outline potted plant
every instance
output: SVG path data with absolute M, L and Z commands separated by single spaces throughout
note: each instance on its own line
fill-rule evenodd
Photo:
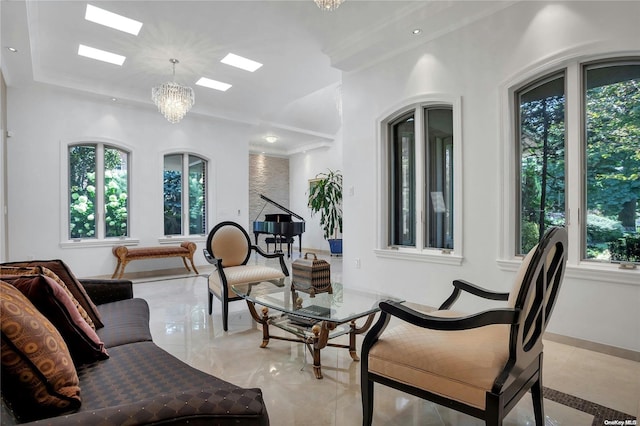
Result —
M 320 212 L 320 224 L 324 233 L 324 238 L 328 240 L 330 246 L 331 254 L 342 254 L 342 239 L 337 236 L 342 233 L 342 185 L 343 179 L 340 171 L 333 171 L 329 169 L 327 173 L 319 173 L 310 184 L 308 202 L 312 217 L 316 213 Z

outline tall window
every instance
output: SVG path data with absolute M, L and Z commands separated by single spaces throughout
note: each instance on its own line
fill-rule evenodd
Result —
M 206 160 L 192 154 L 172 154 L 164 156 L 164 171 L 163 175 L 164 195 L 164 235 L 201 235 L 206 233 L 206 198 L 207 164 Z
M 640 127 L 640 60 L 634 59 L 575 64 L 560 73 L 549 75 L 515 92 L 518 109 L 516 124 L 519 180 L 516 254 L 524 254 L 534 246 L 550 225 L 566 225 L 578 229 L 569 235 L 580 235 L 581 241 L 574 241 L 576 260 L 640 262 Z M 570 192 L 581 196 L 567 197 L 566 176 L 582 177 L 570 182 Z M 564 87 L 582 87 L 581 93 L 574 92 L 568 97 Z M 580 112 L 581 120 L 577 114 L 565 115 L 565 107 Z M 565 156 L 583 160 L 566 163 Z M 571 222 L 565 219 L 571 211 Z M 573 142 L 566 142 L 568 134 Z
M 519 165 L 520 199 L 519 206 L 519 232 L 516 246 L 517 254 L 527 253 L 536 244 L 549 226 L 564 224 L 565 214 L 565 163 L 564 159 L 565 145 L 565 74 L 558 74 L 544 79 L 524 88 L 517 93 L 519 109 L 518 129 L 520 158 Z
M 68 149 L 69 173 L 69 239 L 89 239 L 129 236 L 128 216 L 129 204 L 128 190 L 129 186 L 128 152 L 107 145 L 99 144 L 90 144 L 71 145 Z
M 410 114 L 391 124 L 392 131 L 390 165 L 391 204 L 390 213 L 390 239 L 391 245 L 404 246 L 415 246 L 415 232 L 416 218 L 415 205 L 415 136 L 414 113 Z
M 453 234 L 454 230 L 453 215 L 454 202 L 453 191 L 453 133 L 452 110 L 448 108 L 429 108 L 424 111 L 426 132 L 425 145 L 426 180 L 429 194 L 426 198 L 427 224 L 425 237 L 426 247 L 437 248 L 453 249 Z
M 584 258 L 589 259 L 640 262 L 640 195 L 640 61 L 631 62 L 591 64 L 584 66 L 584 102 L 586 177 L 586 244 Z
M 424 104 L 419 105 L 395 119 L 388 122 L 388 179 L 389 183 L 388 204 L 388 246 L 421 249 L 443 249 L 452 250 L 454 246 L 454 139 L 453 110 L 451 106 Z

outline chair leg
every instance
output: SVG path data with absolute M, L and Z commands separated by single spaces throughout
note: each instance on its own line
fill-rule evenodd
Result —
M 361 387 L 362 409 L 363 420 L 362 423 L 363 426 L 370 426 L 372 423 L 373 409 L 374 387 L 374 382 L 368 379 L 364 373 L 361 377 Z
M 208 295 L 208 311 L 210 316 L 212 314 L 212 310 L 213 294 L 211 291 L 212 290 L 209 290 Z
M 223 324 L 223 329 L 224 331 L 228 331 L 228 302 L 225 298 L 222 302 L 222 306 L 223 310 L 222 314 Z
M 533 402 L 533 406 L 535 419 L 535 424 L 538 426 L 544 426 L 544 415 L 543 398 L 541 378 L 535 382 L 531 388 L 531 393 Z

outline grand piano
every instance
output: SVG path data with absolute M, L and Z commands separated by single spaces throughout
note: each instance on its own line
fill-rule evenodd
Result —
M 261 234 L 268 234 L 273 236 L 276 241 L 280 241 L 280 251 L 282 242 L 285 242 L 289 249 L 289 240 L 294 236 L 298 236 L 299 246 L 299 251 L 302 251 L 301 237 L 305 230 L 305 223 L 304 218 L 272 200 L 260 193 L 260 198 L 274 205 L 288 213 L 265 214 L 264 221 L 253 221 L 253 230 L 256 246 L 258 243 L 258 236 Z M 298 218 L 301 222 L 293 222 L 292 217 Z M 290 249 L 288 252 L 290 258 Z

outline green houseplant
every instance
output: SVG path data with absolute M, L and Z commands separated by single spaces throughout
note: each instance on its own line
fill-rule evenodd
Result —
M 337 236 L 342 233 L 342 209 L 343 179 L 340 171 L 333 171 L 329 169 L 327 173 L 319 173 L 310 183 L 308 202 L 312 217 L 316 213 L 320 212 L 320 224 L 324 233 L 324 238 L 328 240 L 332 254 L 342 254 L 342 239 Z

